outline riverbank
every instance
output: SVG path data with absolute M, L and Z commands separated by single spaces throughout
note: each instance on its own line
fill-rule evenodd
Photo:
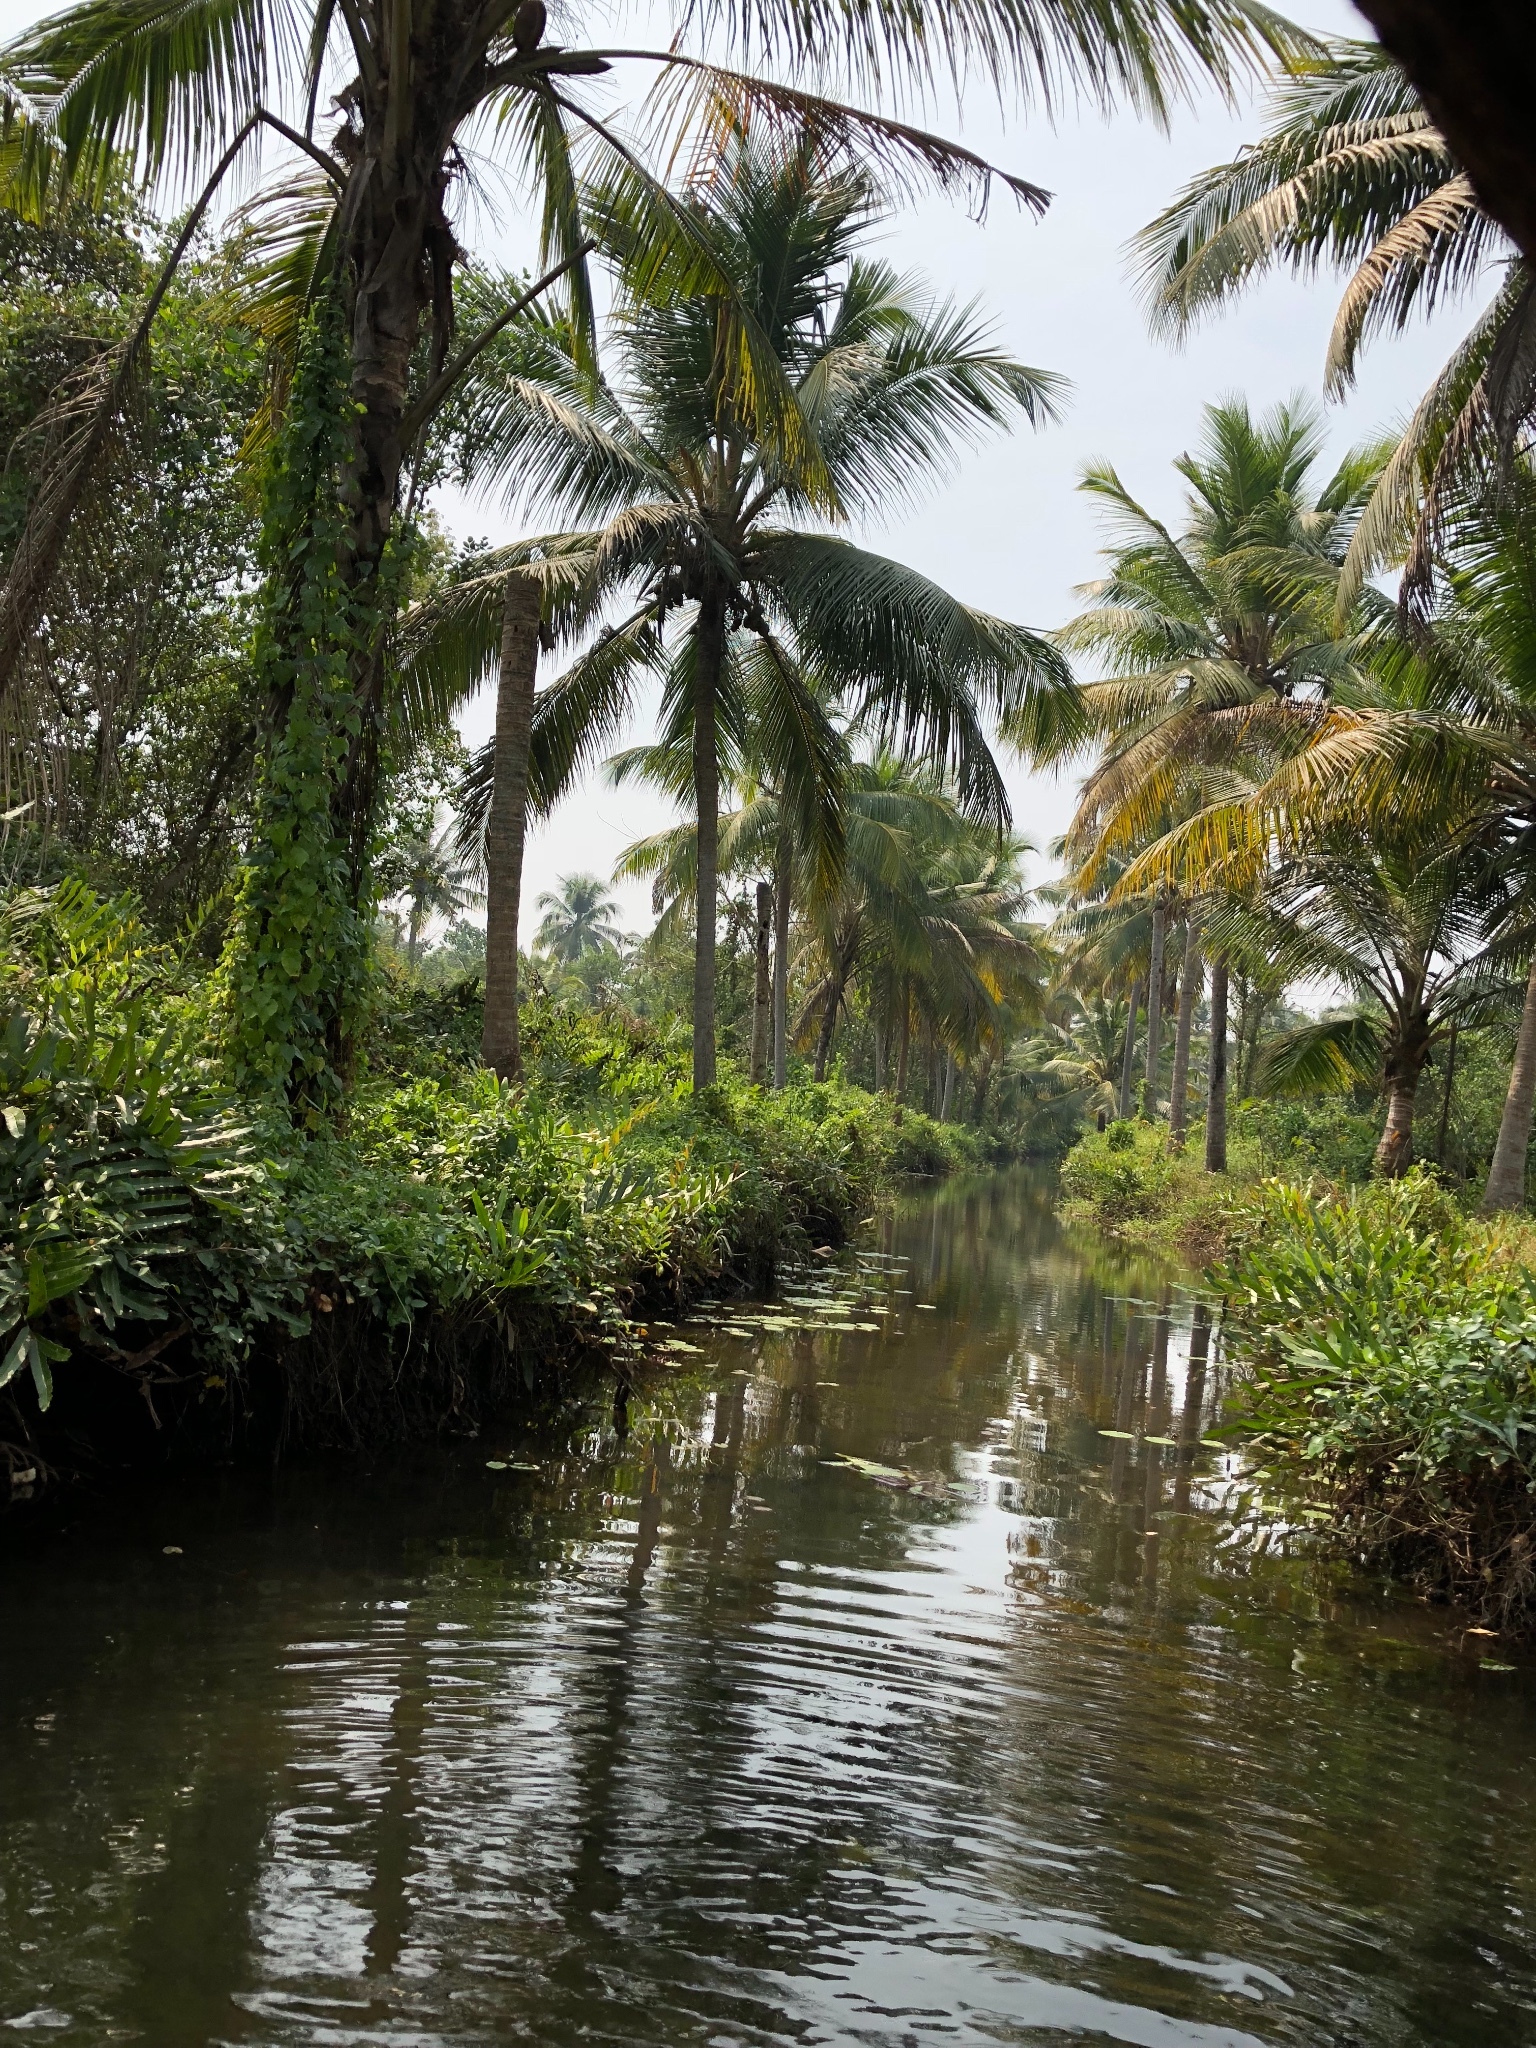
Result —
M 1225 1255 L 1206 1275 L 1223 1300 L 1226 1353 L 1238 1370 L 1225 1430 L 1246 1445 L 1256 1485 L 1292 1503 L 1326 1546 L 1468 1611 L 1477 1625 L 1514 1636 L 1536 1632 L 1536 1231 L 1527 1220 L 1466 1217 L 1432 1176 L 1417 1169 L 1403 1180 L 1342 1189 L 1268 1182 L 1233 1209 Z
M 0 1454 L 13 1475 L 162 1456 L 176 1447 L 212 1455 L 252 1441 L 372 1443 L 475 1428 L 512 1403 L 530 1410 L 560 1400 L 595 1358 L 632 1368 L 651 1341 L 650 1321 L 718 1282 L 761 1287 L 785 1252 L 841 1243 L 885 1185 L 977 1161 L 978 1139 L 853 1088 L 803 1084 L 773 1095 L 729 1077 L 700 1097 L 689 1092 L 683 1037 L 625 1016 L 528 1009 L 524 1085 L 508 1089 L 473 1062 L 473 994 L 414 995 L 380 1018 L 369 1077 L 358 1084 L 343 1126 L 299 1135 L 284 1115 L 221 1095 L 191 1037 L 144 1026 L 136 1015 L 56 1001 L 43 1023 L 16 1009 L 5 1045 L 0 1197 L 16 1224 L 0 1258 L 8 1386 L 0 1399 Z

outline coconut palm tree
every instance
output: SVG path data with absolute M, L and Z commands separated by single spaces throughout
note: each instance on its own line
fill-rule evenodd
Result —
M 1307 743 L 1316 709 L 1358 685 L 1359 646 L 1333 629 L 1340 568 L 1381 451 L 1357 450 L 1329 477 L 1318 478 L 1322 426 L 1314 408 L 1296 398 L 1255 419 L 1245 401 L 1232 399 L 1206 408 L 1203 442 L 1174 465 L 1189 485 L 1183 529 L 1175 535 L 1139 503 L 1108 464 L 1088 468 L 1080 486 L 1103 507 L 1112 538 L 1106 577 L 1085 587 L 1091 602 L 1058 636 L 1065 648 L 1108 664 L 1110 676 L 1082 687 L 1083 726 L 1103 750 L 1086 782 L 1068 838 L 1069 856 L 1091 865 L 1105 854 L 1146 843 L 1229 771 L 1250 777 L 1255 760 L 1284 758 Z
M 545 913 L 535 935 L 535 944 L 561 964 L 570 967 L 590 953 L 619 948 L 626 934 L 613 920 L 620 908 L 601 879 L 585 873 L 560 878 L 556 891 L 540 894 L 536 907 Z
M 1178 336 L 1267 270 L 1285 266 L 1311 277 L 1324 264 L 1348 274 L 1327 352 L 1326 388 L 1339 396 L 1352 385 L 1364 344 L 1476 286 L 1492 271 L 1498 280 L 1491 296 L 1417 408 L 1383 473 L 1355 533 L 1339 590 L 1346 611 L 1367 577 L 1412 538 L 1405 594 L 1421 611 L 1427 602 L 1439 517 L 1470 476 L 1501 473 L 1536 412 L 1536 274 L 1485 207 L 1409 79 L 1385 50 L 1370 42 L 1338 41 L 1288 67 L 1261 141 L 1194 179 L 1137 240 L 1154 326 Z
M 761 0 L 716 19 L 679 7 L 679 35 L 661 49 L 573 47 L 546 40 L 545 0 L 213 0 L 189 6 L 81 0 L 0 51 L 0 110 L 7 136 L 4 199 L 34 207 L 70 184 L 95 191 L 128 172 L 189 210 L 170 256 L 128 336 L 57 394 L 49 454 L 0 589 L 0 699 L 14 684 L 71 527 L 140 376 L 164 294 L 225 179 L 261 137 L 288 145 L 253 203 L 263 279 L 246 308 L 281 359 L 251 441 L 271 443 L 261 667 L 273 708 L 252 859 L 245 873 L 226 975 L 240 1070 L 282 1083 L 311 1116 L 345 1086 L 366 985 L 367 904 L 392 630 L 409 588 L 415 507 L 430 472 L 429 432 L 441 406 L 478 353 L 545 291 L 564 289 L 580 357 L 591 369 L 593 317 L 577 151 L 602 176 L 608 203 L 654 251 L 650 278 L 735 297 L 695 216 L 652 178 L 594 97 L 615 67 L 659 81 L 649 109 L 665 158 L 678 143 L 748 124 L 813 138 L 820 160 L 869 163 L 895 187 L 924 179 L 983 195 L 993 172 L 973 154 L 899 120 L 856 111 L 815 91 L 837 71 L 872 84 L 962 74 L 969 66 L 1051 92 L 1063 81 L 1158 107 L 1193 68 L 1224 78 L 1262 48 L 1296 46 L 1258 0 L 1214 0 L 1194 11 L 1172 0 L 972 0 L 963 8 Z M 539 220 L 544 274 L 468 340 L 457 332 L 455 280 L 476 165 L 487 147 L 524 186 Z M 777 361 L 751 312 L 737 302 L 732 373 L 752 393 L 760 427 L 793 447 L 799 434 Z M 794 88 L 730 70 L 686 47 L 688 26 L 796 69 Z M 1013 194 L 1038 209 L 1046 195 L 1010 177 Z M 336 122 L 315 133 L 323 92 Z
M 1068 6 L 989 0 L 917 14 L 884 0 L 847 10 L 766 0 L 710 24 L 715 39 L 793 68 L 794 89 L 732 71 L 689 51 L 682 36 L 659 49 L 576 47 L 548 41 L 544 0 L 383 0 L 377 5 L 225 0 L 193 9 L 80 0 L 0 51 L 0 106 L 7 128 L 4 197 L 34 207 L 71 183 L 95 191 L 126 170 L 197 199 L 168 269 L 180 261 L 223 180 L 261 134 L 290 146 L 266 187 L 271 276 L 261 310 L 289 338 L 309 297 L 339 293 L 349 347 L 350 533 L 341 557 L 348 590 L 378 591 L 419 435 L 484 332 L 463 344 L 455 333 L 454 275 L 477 137 L 493 139 L 539 215 L 548 278 L 564 273 L 579 326 L 592 328 L 574 142 L 607 168 L 640 213 L 670 210 L 603 112 L 594 79 L 616 70 L 662 81 L 650 111 L 673 141 L 727 119 L 768 121 L 815 135 L 822 151 L 856 149 L 898 177 L 981 190 L 989 171 L 973 154 L 910 126 L 818 97 L 814 85 L 839 71 L 878 86 L 889 77 L 959 75 L 977 60 L 998 85 L 1079 86 L 1105 100 L 1121 93 L 1157 112 L 1193 69 L 1226 79 L 1265 48 L 1295 50 L 1300 42 L 1251 0 L 1216 0 L 1194 16 L 1171 0 L 1099 0 Z M 59 544 L 132 387 L 169 271 L 126 348 L 100 364 L 94 405 L 75 392 L 75 431 L 14 555 L 0 610 L 0 696 L 40 612 Z M 774 371 L 748 321 L 738 338 L 769 383 Z M 322 93 L 330 89 L 334 128 L 316 140 Z M 706 244 L 688 253 L 697 275 L 713 269 Z M 1044 204 L 1038 189 L 1009 180 L 1026 202 Z M 357 655 L 360 683 L 372 657 Z
M 434 833 L 423 833 L 402 844 L 392 865 L 398 869 L 398 894 L 406 900 L 406 950 L 408 963 L 413 970 L 418 963 L 422 933 L 434 917 L 456 918 L 481 900 L 473 875 L 456 846 L 454 829 L 451 824 Z
M 620 593 L 630 606 L 537 702 L 532 740 L 543 788 L 564 788 L 618 736 L 645 675 L 662 678 L 664 730 L 690 740 L 701 906 L 716 899 L 721 732 L 735 646 L 760 680 L 759 726 L 777 759 L 803 761 L 802 789 L 826 782 L 814 763 L 836 753 L 837 739 L 807 674 L 833 678 L 844 712 L 883 740 L 932 759 L 975 814 L 1005 823 L 1008 801 L 982 723 L 989 709 L 1019 742 L 1052 738 L 1075 717 L 1075 695 L 1064 659 L 1035 633 L 962 606 L 924 575 L 823 530 L 914 492 L 975 435 L 1051 416 L 1057 382 L 994 349 L 973 313 L 933 303 L 910 281 L 855 254 L 877 211 L 874 190 L 861 175 L 835 172 L 806 139 L 768 148 L 737 135 L 679 198 L 733 277 L 733 294 L 653 292 L 647 250 L 617 209 L 590 202 L 614 260 L 623 303 L 613 332 L 618 375 L 589 395 L 574 350 L 538 375 L 517 376 L 488 404 L 481 437 L 496 441 L 505 473 L 537 477 L 546 495 L 591 526 L 587 613 L 594 625 Z M 693 1072 L 700 1087 L 714 1076 L 714 919 L 696 921 Z M 783 403 L 768 413 L 734 336 L 746 316 L 772 349 Z

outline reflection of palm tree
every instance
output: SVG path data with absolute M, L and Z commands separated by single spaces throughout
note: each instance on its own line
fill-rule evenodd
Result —
M 536 906 L 545 913 L 536 935 L 536 944 L 561 964 L 570 966 L 591 953 L 618 948 L 625 935 L 612 920 L 619 906 L 600 879 L 588 873 L 561 878 L 556 892 L 540 895 Z

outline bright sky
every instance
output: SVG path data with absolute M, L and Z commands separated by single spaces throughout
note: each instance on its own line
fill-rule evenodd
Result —
M 1043 222 L 998 199 L 980 226 L 944 201 L 926 202 L 891 220 L 883 236 L 884 253 L 902 268 L 922 273 L 940 293 L 982 300 L 1003 346 L 1025 361 L 1066 374 L 1075 387 L 1062 425 L 969 455 L 954 478 L 917 510 L 856 534 L 861 542 L 918 565 L 967 602 L 1041 629 L 1059 625 L 1075 611 L 1074 587 L 1097 574 L 1095 519 L 1074 486 L 1085 461 L 1109 458 L 1134 492 L 1167 520 L 1179 518 L 1179 482 L 1169 465 L 1198 435 L 1203 404 L 1239 392 L 1257 408 L 1298 391 L 1317 393 L 1338 283 L 1272 279 L 1177 352 L 1150 337 L 1134 300 L 1124 245 L 1194 172 L 1227 158 L 1259 129 L 1252 105 L 1229 111 L 1212 96 L 1178 115 L 1168 136 L 1129 116 L 1069 115 L 1054 129 L 1040 117 L 1006 119 L 980 90 L 963 105 L 930 112 L 926 122 L 1055 193 Z M 524 901 L 525 937 L 538 894 L 575 870 L 607 875 L 625 844 L 671 820 L 668 808 L 639 789 L 614 790 L 596 776 L 530 839 Z M 1334 453 L 1402 415 L 1422 392 L 1469 318 L 1465 305 L 1370 349 L 1357 392 L 1328 415 Z M 1015 760 L 1007 768 L 1017 828 L 1041 849 L 1069 819 L 1075 779 L 1033 775 Z M 454 531 L 511 539 L 515 531 L 498 508 L 450 497 L 439 508 Z M 530 247 L 516 219 L 497 224 L 475 221 L 466 236 L 478 252 L 519 262 Z M 1348 0 L 1295 0 L 1294 17 L 1321 33 L 1365 33 Z M 47 10 L 25 0 L 0 0 L 0 35 L 12 35 Z M 637 929 L 650 924 L 646 889 L 619 889 L 625 920 Z M 492 705 L 484 697 L 463 720 L 471 743 L 489 732 Z M 633 35 L 636 9 L 614 0 L 612 15 Z

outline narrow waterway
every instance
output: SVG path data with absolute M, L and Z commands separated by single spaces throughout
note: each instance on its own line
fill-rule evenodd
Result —
M 1011 1175 L 910 1199 L 879 1225 L 861 1262 L 789 1277 L 778 1304 L 713 1306 L 669 1335 L 675 1368 L 616 1436 L 606 1406 L 557 1443 L 508 1434 L 385 1466 L 224 1475 L 0 1525 L 0 2028 L 68 2044 L 649 2045 L 1131 2043 L 1143 2048 L 1533 2048 L 1536 2030 L 1536 1671 L 1414 1605 L 1335 1587 L 1303 1559 L 1245 1561 L 1229 1546 L 1223 1455 L 1200 1443 L 1220 1391 L 1176 1283 L 1060 1233 L 1043 1190 Z

